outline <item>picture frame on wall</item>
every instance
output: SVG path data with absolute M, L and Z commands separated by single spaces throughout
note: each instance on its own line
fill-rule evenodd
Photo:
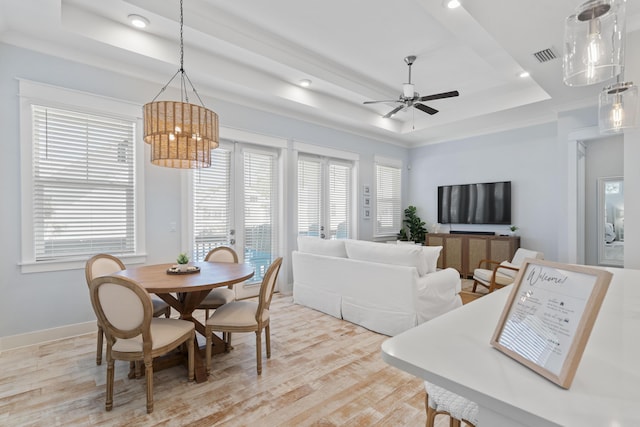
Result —
M 362 218 L 362 219 L 367 220 L 369 220 L 371 216 L 371 212 L 370 208 L 366 207 L 364 209 L 363 207 Z
M 602 269 L 535 259 L 526 259 L 515 280 L 512 290 L 490 343 L 495 348 L 563 388 L 568 389 L 571 385 L 592 329 L 612 278 L 612 273 Z

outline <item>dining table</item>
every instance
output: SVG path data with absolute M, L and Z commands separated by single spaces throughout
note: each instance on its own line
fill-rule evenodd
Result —
M 195 330 L 204 337 L 205 333 L 205 325 L 192 316 L 194 311 L 213 288 L 228 286 L 246 281 L 255 275 L 252 265 L 241 263 L 211 262 L 193 262 L 188 265 L 189 269 L 183 272 L 176 269 L 173 263 L 131 266 L 114 274 L 132 279 L 140 284 L 149 292 L 157 295 L 179 313 L 181 319 L 192 321 L 195 326 Z M 206 381 L 207 375 L 206 364 L 204 354 L 196 338 L 195 343 L 195 379 L 198 383 Z M 181 354 L 176 354 L 154 361 L 154 370 L 161 369 L 183 362 L 185 356 Z M 214 334 L 212 344 L 213 355 L 225 351 L 224 341 Z

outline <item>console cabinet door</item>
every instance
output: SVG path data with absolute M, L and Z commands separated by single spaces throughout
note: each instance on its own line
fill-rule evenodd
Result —
M 479 262 L 484 259 L 490 259 L 489 248 L 488 244 L 490 240 L 485 236 L 467 236 L 467 249 L 468 251 L 465 266 L 463 273 L 464 278 L 473 276 L 474 269 L 478 267 Z

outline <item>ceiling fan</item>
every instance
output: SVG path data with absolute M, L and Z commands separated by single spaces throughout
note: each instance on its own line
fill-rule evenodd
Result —
M 403 104 L 398 106 L 382 117 L 385 118 L 389 118 L 401 111 L 413 106 L 413 107 L 431 115 L 435 114 L 439 111 L 435 109 L 421 103 L 421 102 L 459 96 L 459 91 L 453 91 L 430 95 L 425 96 L 421 96 L 413 90 L 415 86 L 411 83 L 411 68 L 417 57 L 412 55 L 404 58 L 405 63 L 409 66 L 409 74 L 408 83 L 403 84 L 403 92 L 398 99 L 394 100 L 364 101 L 364 104 L 382 103 L 387 102 Z

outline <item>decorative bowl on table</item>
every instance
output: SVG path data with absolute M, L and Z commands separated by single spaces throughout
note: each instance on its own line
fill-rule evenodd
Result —
M 177 264 L 179 265 L 174 265 L 171 267 L 167 269 L 167 274 L 191 274 L 200 272 L 200 268 L 198 266 L 194 266 L 185 264 Z

